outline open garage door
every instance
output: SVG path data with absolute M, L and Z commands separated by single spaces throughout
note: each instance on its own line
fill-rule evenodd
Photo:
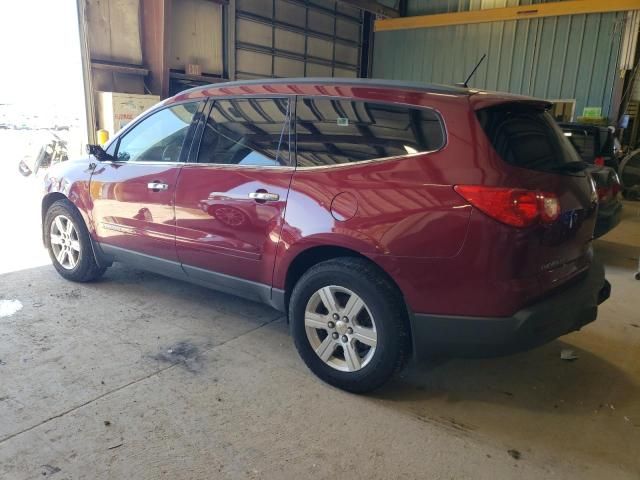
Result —
M 236 0 L 236 78 L 241 79 L 272 77 L 332 76 L 349 77 L 359 77 L 365 14 L 360 10 L 345 4 L 332 1 L 272 0 Z

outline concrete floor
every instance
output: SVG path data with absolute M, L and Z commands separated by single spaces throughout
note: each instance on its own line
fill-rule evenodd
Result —
M 640 249 L 640 203 L 627 204 L 624 224 L 597 243 L 597 253 L 604 258 L 614 291 L 594 324 L 539 349 L 505 358 L 486 360 L 453 360 L 412 366 L 377 394 L 355 397 L 317 381 L 298 358 L 281 316 L 269 308 L 173 280 L 119 266 L 110 269 L 102 281 L 81 286 L 62 281 L 50 265 L 32 267 L 33 259 L 43 256 L 31 239 L 19 247 L 30 253 L 23 269 L 6 254 L 0 279 L 0 300 L 18 299 L 24 307 L 14 315 L 0 318 L 0 479 L 52 478 L 57 479 L 139 479 L 334 478 L 344 473 L 353 478 L 610 479 L 640 478 L 640 282 L 632 279 Z M 572 348 L 580 358 L 570 363 L 559 359 L 562 348 Z M 38 210 L 27 201 L 24 210 Z M 2 216 L 13 213 L 3 205 Z M 30 189 L 17 187 L 25 196 Z

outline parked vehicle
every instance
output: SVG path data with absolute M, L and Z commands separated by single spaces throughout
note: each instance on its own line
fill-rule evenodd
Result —
M 620 179 L 617 173 L 618 163 L 614 150 L 614 143 L 612 133 L 608 128 L 596 126 L 571 123 L 561 123 L 560 125 L 565 135 L 576 149 L 583 160 L 590 165 L 586 169 L 590 174 L 595 182 L 599 205 L 596 225 L 594 231 L 594 238 L 599 238 L 614 228 L 620 223 L 623 207 L 620 193 L 622 188 Z
M 591 239 L 596 219 L 597 195 L 582 162 L 549 114 L 547 101 L 453 87 L 416 85 L 389 81 L 337 79 L 280 79 L 230 83 L 193 89 L 166 100 L 132 122 L 104 149 L 91 145 L 90 157 L 53 167 L 46 179 L 42 208 L 44 241 L 57 271 L 71 281 L 89 281 L 101 276 L 112 262 L 117 261 L 266 303 L 286 313 L 295 345 L 308 367 L 326 382 L 352 392 L 365 392 L 380 386 L 411 357 L 438 354 L 493 355 L 536 346 L 595 321 L 598 305 L 610 296 L 602 265 L 593 258 Z
M 594 231 L 594 238 L 598 238 L 606 234 L 618 225 L 621 221 L 623 205 L 621 195 L 622 185 L 618 175 L 611 167 L 598 167 L 592 166 L 587 168 L 595 183 L 598 197 L 598 211 L 596 225 Z
M 632 200 L 640 200 L 640 149 L 637 149 L 630 152 L 625 156 L 620 165 L 620 175 L 623 187 L 623 194 L 625 198 Z
M 41 147 L 37 156 L 33 157 L 25 157 L 19 162 L 18 169 L 23 176 L 28 176 L 32 174 L 36 175 L 40 168 L 47 168 L 58 163 L 68 160 L 67 142 L 54 133 L 51 133 L 51 137 L 48 142 Z
M 559 123 L 560 126 L 585 162 L 598 166 L 606 166 L 612 168 L 617 172 L 619 167 L 618 153 L 616 151 L 616 144 L 614 136 L 610 128 L 601 126 L 575 123 Z

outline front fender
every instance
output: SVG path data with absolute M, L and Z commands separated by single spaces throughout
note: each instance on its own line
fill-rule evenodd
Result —
M 44 178 L 41 218 L 43 223 L 47 211 L 51 204 L 62 198 L 68 199 L 78 210 L 82 216 L 91 235 L 93 235 L 94 229 L 91 217 L 92 205 L 91 197 L 89 188 L 92 170 L 92 164 L 89 158 L 60 163 L 50 168 Z

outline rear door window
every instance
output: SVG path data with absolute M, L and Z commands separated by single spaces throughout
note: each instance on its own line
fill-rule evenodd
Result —
M 296 109 L 297 164 L 302 167 L 333 165 L 372 160 L 438 150 L 444 146 L 445 136 L 443 124 L 438 114 L 430 109 L 351 100 L 318 98 L 299 98 Z
M 476 112 L 481 125 L 496 151 L 506 163 L 519 167 L 536 170 L 547 170 L 571 162 L 577 162 L 581 160 L 576 151 L 549 113 L 542 109 L 532 106 L 515 103 L 481 109 Z
M 285 98 L 240 98 L 238 99 L 221 99 L 213 101 L 204 129 L 197 159 L 198 163 L 229 165 L 264 166 L 289 166 L 289 100 Z

